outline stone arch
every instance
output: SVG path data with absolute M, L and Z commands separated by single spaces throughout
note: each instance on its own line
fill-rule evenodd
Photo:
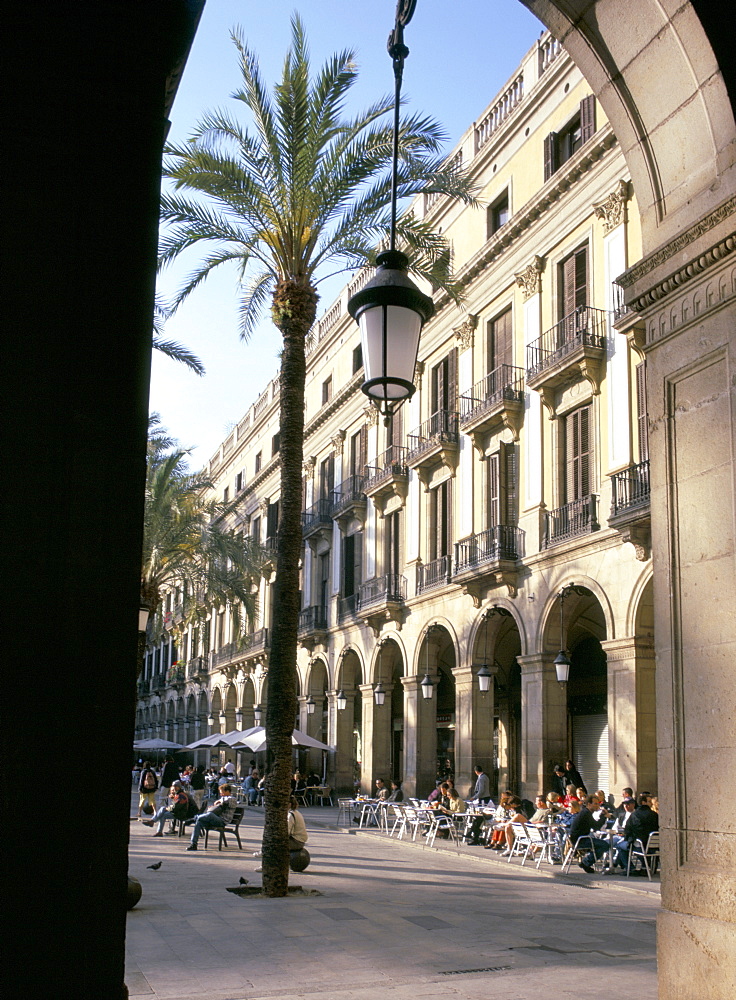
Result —
M 335 710 L 333 736 L 330 742 L 335 744 L 334 773 L 330 779 L 339 792 L 353 793 L 356 785 L 361 779 L 363 759 L 363 699 L 361 691 L 365 676 L 365 665 L 361 651 L 352 645 L 343 649 L 339 655 L 335 671 Z M 345 698 L 346 704 L 343 710 L 337 705 L 337 697 L 342 694 Z
M 301 703 L 300 708 L 301 723 L 300 728 L 306 731 L 312 737 L 326 743 L 329 739 L 328 704 L 329 673 L 327 663 L 324 657 L 318 656 L 310 659 L 304 690 L 307 700 L 314 702 L 312 714 L 309 713 L 306 702 Z M 299 763 L 304 767 L 314 768 L 319 763 L 321 775 L 321 752 L 316 752 L 312 754 L 304 754 L 304 760 Z
M 425 626 L 415 650 L 414 675 L 403 680 L 407 697 L 405 731 L 404 778 L 413 784 L 418 795 L 430 794 L 437 778 L 455 777 L 455 728 L 457 697 L 455 672 L 458 661 L 458 638 L 452 625 L 444 619 L 434 618 Z M 433 685 L 430 699 L 426 698 L 421 683 L 428 675 Z
M 242 724 L 244 731 L 255 726 L 254 710 L 256 703 L 256 689 L 254 680 L 250 675 L 246 675 L 243 682 L 241 696 Z

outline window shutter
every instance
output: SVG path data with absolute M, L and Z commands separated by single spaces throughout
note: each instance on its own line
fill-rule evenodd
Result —
M 569 503 L 589 495 L 592 490 L 591 409 L 589 404 L 570 414 L 565 420 L 565 439 L 566 493 L 565 502 Z
M 457 407 L 457 363 L 458 353 L 457 348 L 453 348 L 450 352 L 447 359 L 448 365 L 447 388 L 444 408 L 450 411 L 454 411 Z
M 579 412 L 579 492 L 578 499 L 587 496 L 591 493 L 591 466 L 590 443 L 590 406 L 585 406 Z
M 352 596 L 355 592 L 356 585 L 354 569 L 355 569 L 355 535 L 345 537 L 343 544 L 343 596 L 347 597 Z
M 515 526 L 518 518 L 518 449 L 515 444 L 502 442 L 500 450 L 502 477 L 502 493 L 503 503 L 502 508 L 503 524 L 510 526 Z
M 362 581 L 362 558 L 363 554 L 362 547 L 362 533 L 357 533 L 351 536 L 354 540 L 353 572 L 354 578 L 354 587 L 356 591 Z
M 431 406 L 432 414 L 436 413 L 442 406 L 442 400 L 444 396 L 444 362 L 441 362 L 432 369 L 431 402 Z
M 584 143 L 590 139 L 596 131 L 595 118 L 595 98 L 592 94 L 582 99 L 580 106 L 581 142 Z
M 583 307 L 587 305 L 587 246 L 577 251 L 574 256 L 575 264 L 575 307 Z
M 562 265 L 562 282 L 563 286 L 561 300 L 561 318 L 571 315 L 575 309 L 575 255 L 573 254 L 564 261 Z
M 544 140 L 544 180 L 547 181 L 554 173 L 558 169 L 557 158 L 557 133 L 551 132 Z
M 497 526 L 500 522 L 500 483 L 499 454 L 494 454 L 488 457 L 487 489 L 488 491 L 487 514 L 487 526 L 490 528 Z
M 390 438 L 390 445 L 394 447 L 400 447 L 402 444 L 403 418 L 403 403 L 394 411 L 390 419 L 390 426 L 389 430 Z
M 487 326 L 487 366 L 486 370 L 489 375 L 497 366 L 496 359 L 497 355 L 496 342 L 496 325 L 498 321 L 488 321 Z
M 359 461 L 356 471 L 362 475 L 366 464 L 367 464 L 367 428 L 365 424 L 362 424 L 360 431 L 360 438 Z
M 648 442 L 648 425 L 646 391 L 646 362 L 641 362 L 636 368 L 636 393 L 638 421 L 637 420 L 638 432 L 639 461 L 643 462 L 649 459 Z

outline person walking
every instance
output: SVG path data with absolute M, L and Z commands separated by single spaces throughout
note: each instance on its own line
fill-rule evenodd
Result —
M 137 819 L 141 819 L 143 808 L 147 806 L 146 812 L 151 815 L 155 812 L 156 798 L 156 793 L 158 789 L 158 779 L 149 761 L 145 761 L 142 769 L 140 773 L 139 784 L 139 802 L 138 806 Z

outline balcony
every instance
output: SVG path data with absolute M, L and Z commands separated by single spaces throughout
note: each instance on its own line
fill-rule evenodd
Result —
M 407 448 L 393 445 L 377 457 L 374 463 L 365 467 L 365 476 L 363 484 L 363 491 L 373 502 L 380 517 L 384 516 L 387 504 L 395 497 L 399 498 L 397 506 L 403 506 L 408 492 L 408 481 Z
M 321 498 L 311 507 L 302 513 L 302 536 L 308 542 L 314 550 L 321 540 L 329 541 L 332 536 L 333 523 L 331 513 L 331 502 L 329 498 Z
M 524 397 L 524 370 L 513 366 L 504 364 L 495 369 L 472 387 L 470 391 L 460 396 L 460 429 L 472 436 L 474 446 L 480 450 L 484 447 L 483 437 L 501 425 L 511 430 L 515 441 L 518 440 L 523 415 Z
M 592 494 L 569 503 L 559 508 L 544 512 L 545 525 L 542 547 L 547 548 L 564 541 L 599 530 L 600 526 L 598 519 L 598 495 Z
M 407 585 L 406 578 L 397 574 L 387 574 L 366 582 L 359 587 L 356 605 L 357 616 L 371 626 L 376 638 L 380 633 L 381 627 L 387 621 L 396 621 L 401 628 L 404 617 Z
M 522 555 L 523 532 L 517 526 L 495 525 L 482 532 L 466 537 L 455 544 L 455 564 L 453 581 L 463 586 L 464 592 L 472 596 L 476 607 L 480 606 L 481 588 L 498 585 L 506 585 L 510 597 L 516 596 L 517 578 L 517 561 Z
M 327 634 L 327 613 L 325 607 L 318 605 L 305 608 L 299 613 L 298 630 L 297 634 L 300 643 L 311 652 L 316 644 L 326 641 Z
M 265 660 L 265 655 L 270 647 L 269 629 L 265 628 L 261 628 L 248 635 L 240 642 L 239 649 L 239 656 L 244 660 L 252 659 L 261 662 Z
M 333 490 L 330 497 L 331 505 L 331 515 L 342 531 L 347 528 L 351 520 L 356 519 L 363 525 L 365 521 L 367 499 L 364 489 L 365 476 L 356 474 L 344 480 Z
M 201 679 L 207 675 L 209 669 L 208 656 L 197 656 L 187 661 L 186 666 L 186 674 L 187 680 L 197 681 Z
M 612 502 L 608 524 L 620 533 L 624 541 L 633 544 L 637 559 L 644 561 L 649 558 L 651 521 L 650 516 L 650 488 L 649 459 L 611 476 Z
M 353 621 L 357 618 L 358 610 L 358 594 L 353 594 L 339 599 L 337 609 L 337 618 L 339 625 L 349 621 Z
M 428 492 L 435 471 L 442 468 L 447 469 L 453 476 L 457 466 L 459 455 L 459 412 L 442 409 L 437 411 L 419 427 L 407 436 L 408 451 L 407 460 L 409 467 L 416 469 L 418 477 Z
M 212 669 L 221 668 L 231 662 L 238 655 L 239 649 L 239 645 L 233 641 L 224 645 L 212 654 L 211 659 Z
M 416 572 L 416 593 L 419 594 L 448 585 L 451 581 L 452 556 L 443 556 L 424 565 L 418 565 Z
M 527 365 L 526 380 L 529 387 L 540 391 L 542 398 L 550 413 L 554 415 L 553 390 L 580 377 L 587 379 L 591 383 L 594 394 L 598 394 L 605 367 L 606 335 L 608 312 L 583 305 L 561 320 L 538 339 L 527 346 Z

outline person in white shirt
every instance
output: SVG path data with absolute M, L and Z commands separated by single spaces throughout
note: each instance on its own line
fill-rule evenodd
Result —
M 614 851 L 613 860 L 613 868 L 619 868 L 626 869 L 629 851 L 631 846 L 625 836 L 625 828 L 630 820 L 636 807 L 636 801 L 632 798 L 624 798 L 622 803 L 623 811 L 617 818 L 612 829 L 614 834 L 612 843 Z
M 301 850 L 309 839 L 304 818 L 298 808 L 298 803 L 296 797 L 290 796 L 290 808 L 288 814 L 287 823 L 289 839 L 289 851 Z

